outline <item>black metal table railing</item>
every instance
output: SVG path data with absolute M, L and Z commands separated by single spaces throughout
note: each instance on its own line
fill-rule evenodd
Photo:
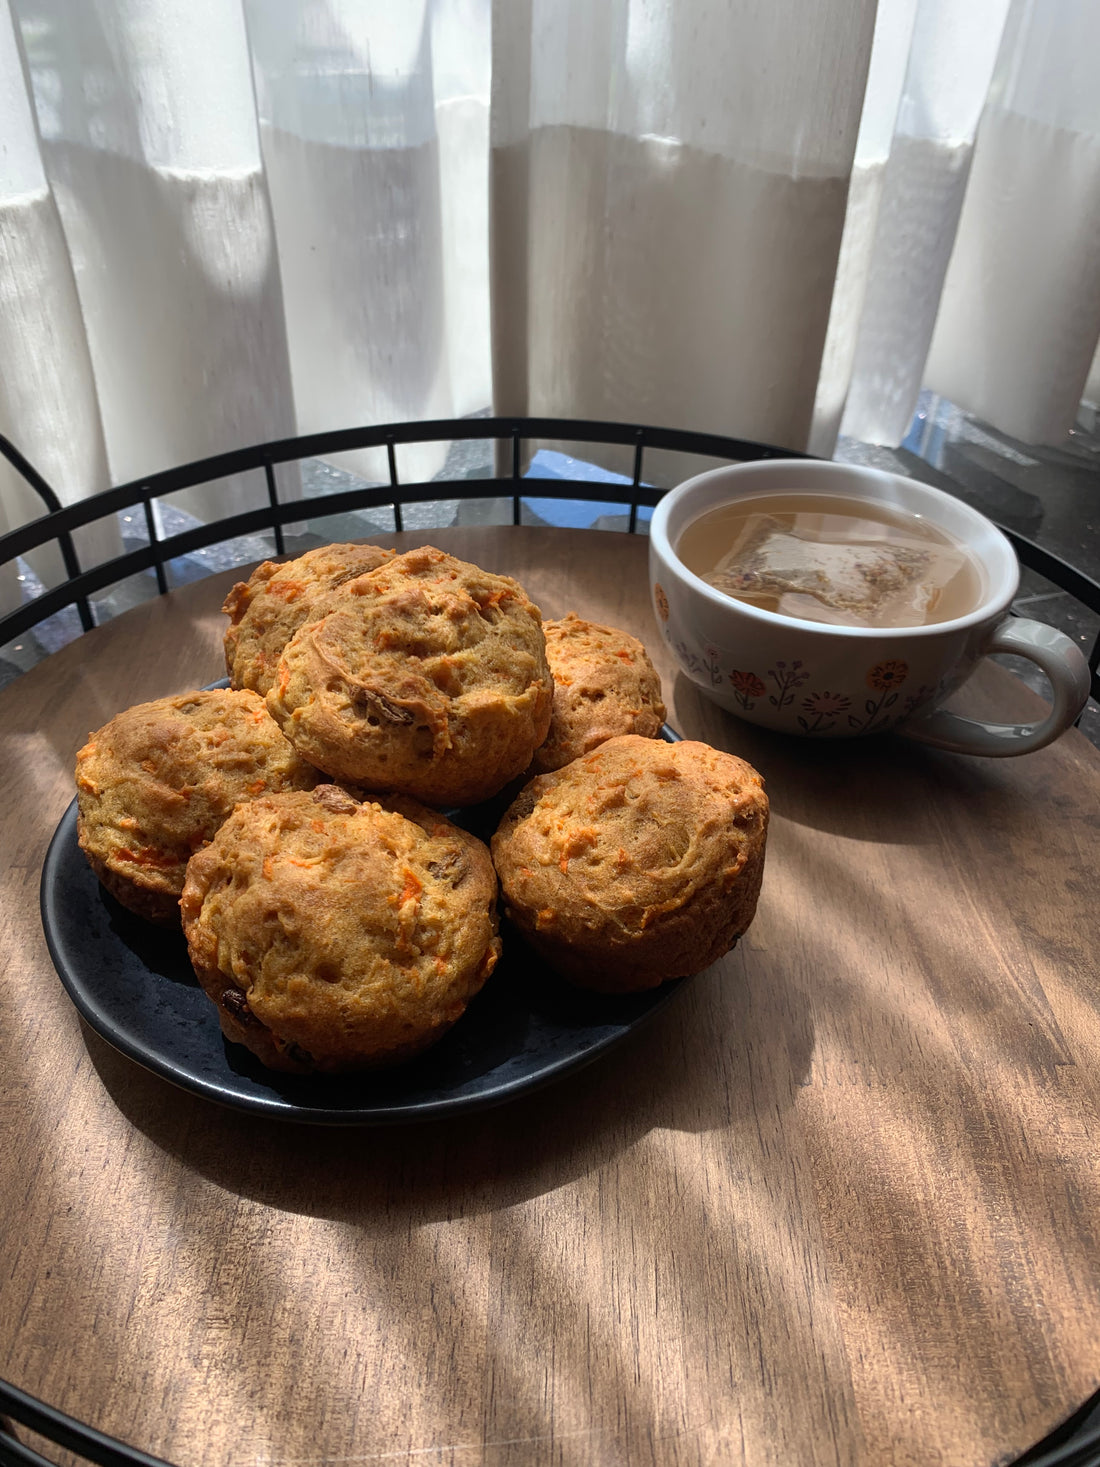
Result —
M 127 483 L 65 506 L 54 489 L 12 443 L 0 435 L 0 451 L 41 499 L 47 513 L 0 537 L 0 566 L 52 542 L 59 547 L 67 579 L 0 618 L 0 647 L 69 606 L 75 607 L 84 631 L 96 624 L 89 598 L 129 577 L 152 569 L 159 593 L 169 590 L 166 566 L 173 559 L 238 537 L 271 530 L 276 554 L 284 554 L 284 526 L 309 514 L 324 516 L 392 506 L 395 530 L 402 529 L 402 506 L 442 499 L 511 498 L 513 522 L 519 524 L 523 497 L 539 497 L 621 504 L 628 509 L 627 531 L 637 532 L 641 507 L 654 507 L 665 490 L 645 482 L 645 454 L 652 450 L 737 462 L 804 455 L 778 447 L 732 437 L 629 424 L 554 418 L 468 418 L 358 427 L 273 441 L 212 456 Z M 163 496 L 255 470 L 264 472 L 267 503 L 166 536 L 158 533 L 153 504 Z M 276 466 L 372 448 L 386 449 L 389 481 L 334 491 L 308 500 L 280 495 Z M 398 473 L 396 448 L 412 444 L 489 440 L 503 446 L 509 473 L 402 483 Z M 538 441 L 631 449 L 633 472 L 627 483 L 587 478 L 529 479 L 522 474 L 525 447 Z M 85 570 L 72 535 L 79 529 L 138 507 L 143 512 L 149 543 Z M 1100 617 L 1100 584 L 1040 545 L 1001 524 L 1022 563 Z M 1087 650 L 1093 699 L 1100 701 L 1100 630 Z
M 134 574 L 153 569 L 161 592 L 169 590 L 164 566 L 172 559 L 218 543 L 265 530 L 273 531 L 276 555 L 284 552 L 283 526 L 301 519 L 306 506 L 314 514 L 332 515 L 380 507 L 393 507 L 395 530 L 403 529 L 401 506 L 441 499 L 512 498 L 514 524 L 520 522 L 520 500 L 533 492 L 522 472 L 524 446 L 535 440 L 621 446 L 633 450 L 633 475 L 629 483 L 572 479 L 538 479 L 538 497 L 597 500 L 629 507 L 628 531 L 636 531 L 639 507 L 655 505 L 664 491 L 644 483 L 645 450 L 663 450 L 734 461 L 806 456 L 742 439 L 623 424 L 544 418 L 467 418 L 351 428 L 264 443 L 205 458 L 124 484 L 66 506 L 45 479 L 8 440 L 0 436 L 0 450 L 45 504 L 48 513 L 0 537 L 0 565 L 52 541 L 60 545 L 67 581 L 0 620 L 0 646 L 67 606 L 75 604 L 85 631 L 95 624 L 88 597 Z M 260 469 L 266 479 L 267 503 L 167 537 L 158 535 L 152 502 L 169 494 Z M 510 474 L 401 483 L 395 450 L 401 445 L 492 439 L 510 448 Z M 372 448 L 386 448 L 389 473 L 388 482 L 328 493 L 315 500 L 280 496 L 275 468 L 280 465 Z M 139 506 L 144 513 L 149 544 L 84 571 L 72 535 L 78 529 Z

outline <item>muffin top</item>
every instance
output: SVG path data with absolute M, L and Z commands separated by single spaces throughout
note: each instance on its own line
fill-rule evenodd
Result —
M 614 736 L 633 734 L 653 739 L 658 736 L 666 716 L 659 678 L 642 643 L 627 632 L 583 619 L 570 612 L 565 618 L 544 622 L 548 663 L 555 683 L 551 722 L 547 738 L 535 753 L 531 771 L 541 773 L 558 769 Z
M 351 1070 L 407 1057 L 434 1041 L 456 1020 L 493 970 L 501 948 L 496 933 L 496 880 L 487 847 L 441 815 L 407 799 L 362 804 L 337 787 L 321 785 L 313 791 L 262 798 L 238 808 L 189 867 L 181 907 L 191 958 L 204 988 L 217 1005 L 224 1030 L 274 1068 L 310 1072 Z
M 338 543 L 314 549 L 287 563 L 264 562 L 253 571 L 247 582 L 238 582 L 230 591 L 221 609 L 232 619 L 224 638 L 226 668 L 233 688 L 250 688 L 265 696 L 272 685 L 282 650 L 296 630 L 311 617 L 311 609 L 317 600 L 357 576 L 371 570 L 393 557 L 394 552 L 370 544 Z
M 642 987 L 702 970 L 728 949 L 753 918 L 762 874 L 768 807 L 762 779 L 747 762 L 694 740 L 672 744 L 628 734 L 613 738 L 561 770 L 534 778 L 510 807 L 492 841 L 493 858 L 503 887 L 507 913 L 557 970 L 589 986 L 612 989 Z
M 133 909 L 156 920 L 174 919 L 188 860 L 212 836 L 238 803 L 268 792 L 312 788 L 321 776 L 293 750 L 255 692 L 220 689 L 191 692 L 136 705 L 120 713 L 92 735 L 76 757 L 79 841 L 102 880 L 109 873 L 119 881 L 106 880 L 113 894 Z
M 396 557 L 375 570 L 348 582 L 316 606 L 315 619 L 301 627 L 285 648 L 266 704 L 301 756 L 334 777 L 372 791 L 407 793 L 431 805 L 466 805 L 488 798 L 527 768 L 548 727 L 553 691 L 539 611 L 516 581 L 483 570 L 428 546 Z

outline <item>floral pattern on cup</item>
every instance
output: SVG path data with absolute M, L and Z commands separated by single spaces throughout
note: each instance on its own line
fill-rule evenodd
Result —
M 777 709 L 781 709 L 795 701 L 795 690 L 809 680 L 810 674 L 801 660 L 792 660 L 789 664 L 783 660 L 777 660 L 775 666 L 768 669 L 767 676 L 775 682 L 776 692 L 769 695 L 769 702 Z
M 906 695 L 901 716 L 901 721 L 907 719 L 932 699 L 940 697 L 944 691 L 942 680 L 940 684 L 922 684 L 913 691 Z
M 734 698 L 747 712 L 755 706 L 755 701 L 765 694 L 766 687 L 763 681 L 753 672 L 734 669 L 728 675 L 733 691 Z
M 659 616 L 662 621 L 667 623 L 670 613 L 670 608 L 667 595 L 663 588 L 659 582 L 654 582 L 654 598 Z
M 902 659 L 884 659 L 872 665 L 865 674 L 866 687 L 880 696 L 866 699 L 862 713 L 853 712 L 851 696 L 827 689 L 811 689 L 801 699 L 795 720 L 802 733 L 827 735 L 837 729 L 839 720 L 846 714 L 847 730 L 857 734 L 878 732 L 907 718 L 943 690 L 937 685 L 923 684 L 907 693 L 898 712 L 899 690 L 909 677 L 909 665 Z M 728 681 L 735 702 L 746 712 L 751 712 L 764 695 L 777 711 L 796 703 L 799 689 L 814 678 L 802 660 L 778 660 L 761 674 L 754 670 L 734 668 L 722 673 L 720 649 L 708 643 L 699 653 L 680 640 L 672 644 L 685 670 L 718 686 Z M 768 691 L 769 681 L 775 690 Z
M 698 673 L 702 668 L 702 663 L 700 657 L 688 647 L 686 643 L 682 640 L 672 644 L 673 648 L 686 670 L 692 673 Z
M 886 659 L 868 669 L 865 680 L 869 689 L 880 694 L 878 700 L 869 697 L 864 703 L 864 717 L 854 714 L 848 715 L 848 725 L 854 731 L 865 733 L 877 731 L 891 721 L 889 713 L 899 699 L 898 689 L 908 676 L 908 663 L 899 659 Z
M 720 686 L 724 679 L 720 664 L 722 654 L 718 648 L 709 644 L 704 647 L 705 666 L 713 686 Z
M 797 721 L 803 732 L 809 734 L 830 732 L 836 725 L 837 717 L 851 707 L 851 698 L 825 690 L 812 693 L 802 700 L 801 707 L 809 717 L 798 716 Z

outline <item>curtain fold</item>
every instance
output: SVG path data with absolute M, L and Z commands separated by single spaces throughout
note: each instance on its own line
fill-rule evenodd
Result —
M 835 0 L 816 6 L 811 24 L 797 0 L 728 4 L 721 0 L 594 6 L 587 0 L 499 1 L 494 17 L 494 84 L 492 186 L 494 393 L 502 411 L 657 422 L 804 447 L 810 423 L 832 292 L 873 27 L 874 5 Z
M 25 80 L 15 29 L 6 4 L 0 5 L 0 189 L 0 431 L 29 458 L 67 503 L 107 486 L 107 463 L 96 386 L 73 268 L 57 204 L 42 162 L 34 111 Z M 37 495 L 5 460 L 0 458 L 0 531 L 9 529 L 46 512 Z M 81 535 L 79 549 L 86 558 L 103 559 L 117 548 L 120 539 L 110 526 L 93 526 Z M 51 584 L 65 577 L 59 554 L 54 547 L 44 547 L 31 560 L 37 574 Z M 0 605 L 5 611 L 20 603 L 21 593 L 14 565 L 0 569 Z
M 1017 438 L 1059 441 L 1083 396 L 1099 397 L 1100 236 L 1100 12 L 1091 0 L 818 0 L 452 0 L 0 0 L 0 426 L 67 500 L 170 465 L 266 438 L 366 422 L 496 411 L 634 420 L 750 437 L 831 454 L 839 433 L 896 444 L 907 432 L 920 387 L 928 385 Z M 258 502 L 258 485 L 241 482 L 191 492 L 185 507 L 202 518 Z M 0 528 L 38 514 L 36 500 L 0 462 Z M 401 472 L 427 478 L 441 466 L 445 445 L 404 454 Z M 103 526 L 81 538 L 85 562 L 117 552 L 118 536 Z M 343 465 L 369 480 L 385 476 L 384 457 L 364 452 Z M 20 594 L 8 571 L 0 601 Z
M 886 163 L 862 307 L 857 326 L 851 381 L 841 431 L 849 437 L 896 446 L 906 434 L 915 409 L 969 173 L 975 131 L 992 74 L 1009 0 L 918 0 L 894 134 Z
M 818 380 L 809 448 L 816 454 L 829 458 L 835 448 L 853 371 L 859 325 L 863 309 L 886 172 L 911 45 L 918 0 L 879 0 L 866 90 L 850 180 L 846 214 L 820 374 Z
M 927 364 L 928 385 L 1016 438 L 1031 442 L 1057 442 L 1070 430 L 1085 391 L 1100 329 L 1100 12 L 1093 0 L 1060 0 L 1053 5 L 1017 4 L 1012 9 L 976 140 L 971 174 Z
M 361 422 L 447 417 L 488 407 L 488 310 L 485 248 L 488 14 L 484 6 L 430 6 L 426 0 L 336 0 L 310 4 L 297 0 L 248 0 L 264 161 L 274 205 L 295 398 L 301 431 L 314 432 Z M 405 471 L 426 478 L 441 467 L 445 449 L 426 444 L 407 452 Z M 385 452 L 348 455 L 341 462 L 370 479 L 386 476 Z
M 262 170 L 243 13 L 223 0 L 158 0 L 153 8 L 138 0 L 14 0 L 40 133 L 42 162 L 61 216 L 95 380 L 110 477 L 119 482 L 246 442 L 295 433 L 277 251 L 266 181 Z M 190 492 L 186 502 L 195 514 L 229 513 L 250 503 L 245 486 L 238 484 Z

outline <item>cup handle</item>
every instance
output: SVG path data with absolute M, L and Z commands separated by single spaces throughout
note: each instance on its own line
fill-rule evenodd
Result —
M 1055 740 L 1078 716 L 1090 695 L 1091 679 L 1088 664 L 1079 647 L 1066 635 L 1040 622 L 1024 618 L 1006 617 L 991 632 L 980 654 L 1009 653 L 1029 659 L 1043 671 L 1051 685 L 1053 700 L 1047 716 L 1038 722 L 1023 724 L 995 724 L 965 718 L 943 709 L 912 719 L 895 731 L 902 735 L 952 752 L 998 757 L 1018 755 L 1040 749 Z

